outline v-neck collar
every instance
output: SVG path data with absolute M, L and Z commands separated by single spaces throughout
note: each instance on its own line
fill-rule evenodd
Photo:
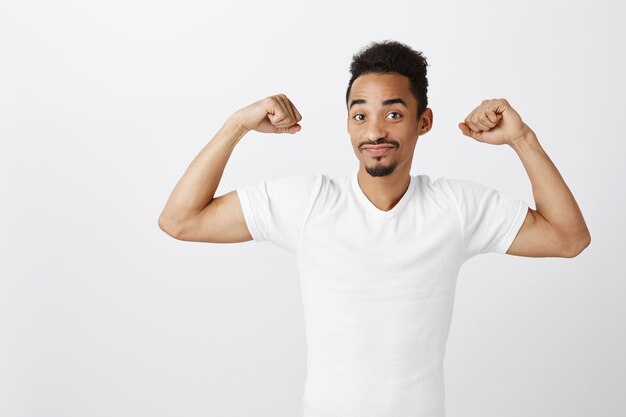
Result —
M 415 178 L 410 174 L 410 182 L 408 188 L 395 206 L 388 211 L 384 211 L 375 206 L 366 196 L 358 183 L 358 170 L 352 173 L 350 180 L 354 192 L 357 198 L 369 212 L 376 216 L 384 218 L 391 218 L 401 211 L 413 194 L 415 187 Z

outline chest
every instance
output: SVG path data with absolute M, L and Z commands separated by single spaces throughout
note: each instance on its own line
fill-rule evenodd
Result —
M 421 204 L 419 202 L 405 206 L 403 211 L 392 217 L 374 216 L 351 205 L 340 205 L 313 212 L 305 228 L 299 258 L 315 268 L 326 270 L 331 269 L 337 273 L 361 271 L 370 274 L 383 273 L 387 275 L 435 271 L 445 267 L 446 263 L 454 265 L 459 258 L 462 247 L 461 235 L 458 216 L 454 208 L 444 205 Z

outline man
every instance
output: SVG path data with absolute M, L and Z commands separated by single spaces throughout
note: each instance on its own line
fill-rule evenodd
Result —
M 590 243 L 590 235 L 573 195 L 538 142 L 537 137 L 505 99 L 484 100 L 458 125 L 463 134 L 483 143 L 511 146 L 521 159 L 531 181 L 537 210 L 522 201 L 507 198 L 497 191 L 467 180 L 439 178 L 433 181 L 426 175 L 409 175 L 417 138 L 432 129 L 433 113 L 427 106 L 426 59 L 418 52 L 398 42 L 386 41 L 372 44 L 354 56 L 346 98 L 349 131 L 359 170 L 335 179 L 322 174 L 293 176 L 265 181 L 213 197 L 230 154 L 246 132 L 297 133 L 302 116 L 284 93 L 267 97 L 233 113 L 211 141 L 199 153 L 175 187 L 159 219 L 159 226 L 169 235 L 185 241 L 221 242 L 268 241 L 296 253 L 303 299 L 307 345 L 307 376 L 304 397 L 304 417 L 445 416 L 443 364 L 457 275 L 462 264 L 474 255 L 492 252 L 531 257 L 575 257 Z

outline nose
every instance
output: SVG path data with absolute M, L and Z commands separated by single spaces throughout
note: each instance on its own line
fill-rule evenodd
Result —
M 371 118 L 368 122 L 367 126 L 366 137 L 369 140 L 373 142 L 386 137 L 388 133 L 385 127 L 383 122 L 377 118 Z

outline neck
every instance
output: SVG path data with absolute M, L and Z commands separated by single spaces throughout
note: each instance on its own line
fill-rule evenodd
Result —
M 385 176 L 375 177 L 370 176 L 366 171 L 364 166 L 360 165 L 357 177 L 359 186 L 365 195 L 375 207 L 383 211 L 389 211 L 399 202 L 408 189 L 410 182 L 410 165 L 396 167 L 393 173 Z

